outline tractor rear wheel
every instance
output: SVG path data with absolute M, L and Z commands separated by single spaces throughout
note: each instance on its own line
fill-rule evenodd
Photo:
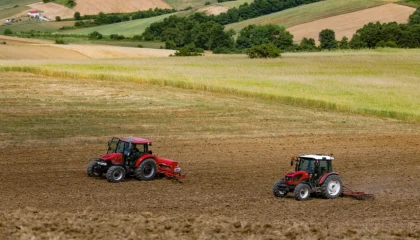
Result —
M 154 179 L 157 173 L 157 165 L 154 159 L 150 158 L 143 160 L 140 165 L 136 168 L 135 173 L 135 175 L 136 179 L 141 180 L 146 180 L 146 181 Z
M 275 197 L 279 197 L 282 198 L 286 196 L 288 192 L 286 186 L 285 188 L 284 180 L 279 180 L 274 183 L 272 190 Z
M 340 196 L 341 196 L 343 190 L 342 186 L 343 186 L 341 178 L 337 175 L 331 175 L 327 177 L 321 186 L 321 189 L 324 197 L 330 199 L 336 198 Z
M 307 184 L 301 183 L 297 185 L 294 191 L 295 199 L 299 201 L 307 200 L 310 196 L 311 190 L 310 191 L 310 186 Z
M 113 166 L 109 168 L 106 174 L 106 178 L 107 178 L 109 182 L 113 182 L 115 183 L 120 182 L 124 180 L 126 174 L 126 170 L 121 166 Z
M 95 166 L 98 162 L 98 160 L 94 160 L 90 162 L 87 167 L 87 175 L 90 177 L 101 177 L 102 175 L 102 173 L 99 173 L 94 170 Z

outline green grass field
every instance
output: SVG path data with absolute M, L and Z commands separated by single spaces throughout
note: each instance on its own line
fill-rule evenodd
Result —
M 14 8 L 15 7 L 9 8 L 0 9 L 0 19 L 9 18 L 13 16 L 23 12 L 30 9 L 29 7 L 25 6 L 21 6 Z
M 74 21 L 64 21 L 58 22 L 52 21 L 54 22 L 41 22 L 25 23 L 21 23 L 17 24 L 0 26 L 0 33 L 3 33 L 5 29 L 9 28 L 10 29 L 14 32 L 22 32 L 20 31 L 28 32 L 34 30 L 34 31 L 47 32 L 58 32 L 59 29 L 64 26 L 74 26 Z
M 402 50 L 380 49 L 373 51 L 325 52 L 315 53 L 284 54 L 282 58 L 270 60 L 252 60 L 243 55 L 226 56 L 220 55 L 201 57 L 169 58 L 140 59 L 136 60 L 113 60 L 77 62 L 60 62 L 37 64 L 14 63 L 5 61 L 1 62 L 0 71 L 14 71 L 29 72 L 49 76 L 88 79 L 98 79 L 121 83 L 127 82 L 146 83 L 150 84 L 243 96 L 314 109 L 320 109 L 361 114 L 372 116 L 387 117 L 409 121 L 420 121 L 420 64 L 420 50 Z
M 23 6 L 34 3 L 39 2 L 41 1 L 39 0 L 18 0 L 20 1 L 12 0 L 1 0 L 0 3 L 0 10 L 3 9 L 8 8 L 12 8 L 17 5 L 19 6 Z
M 135 35 L 141 35 L 148 26 L 153 23 L 161 21 L 165 18 L 178 13 L 170 13 L 172 14 L 167 14 L 155 17 L 136 20 L 118 23 L 93 27 L 77 29 L 75 30 L 69 30 L 61 31 L 58 33 L 74 34 L 83 35 L 87 35 L 95 31 L 97 31 L 104 35 L 116 34 L 123 35 L 127 37 L 131 37 Z
M 292 26 L 324 18 L 360 10 L 381 5 L 388 2 L 381 0 L 326 0 L 323 1 L 301 6 L 294 8 L 271 14 L 235 23 L 226 25 L 226 29 L 234 29 L 237 33 L 243 28 L 249 25 L 254 24 L 258 25 L 271 24 L 281 25 L 287 28 Z

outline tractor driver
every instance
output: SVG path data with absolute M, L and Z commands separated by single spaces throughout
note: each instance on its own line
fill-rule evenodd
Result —
M 132 149 L 132 153 L 138 153 L 139 151 L 139 150 L 136 146 L 136 144 L 133 144 Z

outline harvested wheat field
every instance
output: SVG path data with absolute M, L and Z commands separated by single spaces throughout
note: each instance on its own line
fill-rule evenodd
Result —
M 34 60 L 53 59 L 90 59 L 123 58 L 134 58 L 157 57 L 167 57 L 175 52 L 174 50 L 159 49 L 137 48 L 87 44 L 68 44 L 63 45 L 55 44 L 51 41 L 45 40 L 25 39 L 21 38 L 4 36 L 0 36 L 0 42 L 5 42 L 5 44 L 0 44 L 0 59 L 15 60 L 21 60 L 30 59 Z
M 2 71 L 0 75 L 0 102 L 1 106 L 0 137 L 2 156 L 0 163 L 0 239 L 329 239 L 420 239 L 420 234 L 420 124 L 383 118 L 363 116 L 290 106 L 271 101 L 196 90 L 191 90 L 127 81 L 51 77 L 21 72 Z M 113 136 L 140 136 L 152 139 L 154 154 L 177 160 L 187 176 L 181 183 L 166 179 L 139 181 L 129 178 L 117 184 L 86 176 L 86 167 L 90 159 L 105 153 L 107 141 Z M 291 155 L 307 153 L 335 153 L 334 170 L 340 172 L 346 187 L 375 194 L 376 198 L 362 201 L 344 197 L 332 200 L 315 197 L 303 202 L 296 201 L 291 193 L 285 199 L 274 198 L 271 189 L 274 182 L 292 169 L 288 163 Z M 100 70 L 102 63 L 97 63 L 91 66 Z M 0 65 L 8 63 L 3 60 Z
M 390 3 L 381 6 L 350 13 L 322 19 L 307 23 L 294 26 L 287 29 L 294 37 L 294 42 L 300 42 L 304 37 L 309 38 L 313 38 L 318 41 L 319 32 L 325 29 L 331 29 L 335 31 L 336 39 L 340 40 L 345 36 L 350 39 L 351 39 L 354 33 L 365 25 L 371 22 L 378 22 L 384 23 L 388 22 L 407 23 L 409 17 L 415 10 L 415 8 Z
M 92 15 L 100 13 L 98 12 L 109 13 L 116 13 L 133 12 L 140 11 L 157 8 L 166 9 L 170 9 L 171 7 L 163 1 L 159 0 L 91 0 L 78 0 L 76 6 L 73 8 L 68 8 L 62 5 L 54 3 L 45 3 L 41 2 L 28 5 L 30 8 L 37 10 L 42 11 L 43 15 L 51 19 L 55 19 L 56 16 L 60 16 L 62 18 L 73 18 L 75 12 L 78 12 L 82 15 Z

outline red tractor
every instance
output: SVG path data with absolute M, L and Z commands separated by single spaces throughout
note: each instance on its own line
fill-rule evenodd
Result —
M 181 169 L 176 161 L 164 158 L 160 158 L 152 154 L 152 151 L 148 149 L 153 143 L 149 140 L 142 138 L 131 137 L 119 138 L 113 137 L 108 143 L 108 150 L 106 155 L 94 159 L 87 165 L 87 175 L 90 177 L 100 177 L 105 175 L 109 182 L 119 182 L 124 180 L 126 176 L 133 176 L 139 180 L 151 180 L 158 176 L 180 179 L 185 178 L 185 175 L 181 174 Z
M 286 173 L 285 177 L 275 182 L 273 188 L 273 194 L 277 197 L 285 197 L 288 192 L 294 192 L 295 199 L 300 201 L 308 199 L 311 194 L 320 194 L 327 198 L 332 199 L 341 196 L 343 192 L 343 183 L 338 173 L 333 171 L 332 165 L 333 155 L 324 155 L 316 154 L 314 155 L 305 155 L 298 157 L 292 157 L 291 163 L 292 167 L 294 162 L 296 162 L 295 172 Z

